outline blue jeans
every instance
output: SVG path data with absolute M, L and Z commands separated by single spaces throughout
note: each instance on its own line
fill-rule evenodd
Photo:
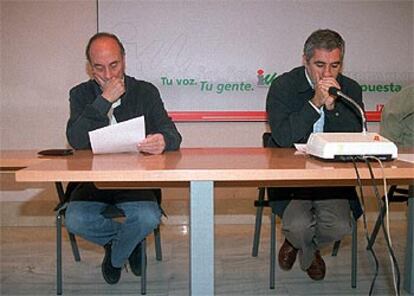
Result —
M 104 217 L 101 213 L 109 204 L 93 201 L 73 201 L 69 203 L 65 216 L 65 223 L 66 227 L 71 233 L 81 236 L 87 240 L 103 246 L 112 241 L 112 253 L 111 262 L 114 267 L 122 267 L 136 246 L 159 225 L 161 217 L 161 211 L 157 201 L 140 201 L 117 203 L 116 207 L 122 210 L 125 216 L 125 220 L 121 223 L 109 218 Z

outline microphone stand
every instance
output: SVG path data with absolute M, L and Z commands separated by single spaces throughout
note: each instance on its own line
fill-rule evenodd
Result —
M 345 99 L 355 107 L 359 112 L 361 116 L 362 120 L 362 130 L 363 134 L 366 134 L 367 130 L 366 122 L 366 118 L 363 110 L 354 100 L 342 92 L 338 89 L 334 87 L 330 87 L 328 91 L 330 95 L 333 95 L 340 96 Z

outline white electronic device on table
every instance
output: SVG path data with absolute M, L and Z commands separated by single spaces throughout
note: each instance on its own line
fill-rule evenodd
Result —
M 362 109 L 354 100 L 347 96 L 335 87 L 331 87 L 329 90 L 330 95 L 340 96 L 344 98 L 354 106 L 360 113 L 362 120 L 362 133 L 315 133 L 311 134 L 307 142 L 306 149 L 308 154 L 315 156 L 322 159 L 333 160 L 339 160 L 343 161 L 350 160 L 355 157 L 375 156 L 383 160 L 391 160 L 397 158 L 398 151 L 397 147 L 394 143 L 382 136 L 376 133 L 368 133 L 366 130 L 366 120 L 364 112 Z
M 324 159 L 333 160 L 349 160 L 353 157 L 375 156 L 383 160 L 391 160 L 397 158 L 398 150 L 395 144 L 377 133 L 314 133 L 309 136 L 306 148 L 308 154 Z

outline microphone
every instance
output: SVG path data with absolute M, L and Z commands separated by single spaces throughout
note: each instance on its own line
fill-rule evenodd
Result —
M 365 135 L 367 130 L 366 125 L 366 119 L 365 114 L 363 110 L 353 99 L 342 92 L 342 91 L 335 87 L 330 87 L 328 91 L 328 92 L 330 95 L 339 96 L 345 99 L 350 103 L 359 111 L 362 121 L 362 130 Z

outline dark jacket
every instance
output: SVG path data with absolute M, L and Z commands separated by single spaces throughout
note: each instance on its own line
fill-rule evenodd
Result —
M 305 76 L 305 68 L 301 66 L 283 74 L 275 79 L 272 83 L 267 96 L 266 109 L 272 136 L 269 140 L 268 147 L 293 147 L 293 143 L 306 143 L 313 130 L 313 125 L 320 117 L 317 111 L 309 104 L 309 100 L 314 96 L 314 91 Z M 268 191 L 273 211 L 281 217 L 291 198 L 348 198 L 355 218 L 359 217 L 362 212 L 354 187 L 318 187 L 316 188 L 272 188 Z M 334 110 L 325 110 L 325 117 L 324 132 L 362 132 L 362 122 L 358 111 L 345 100 L 338 98 Z M 362 97 L 362 90 L 358 83 L 351 79 L 340 74 L 337 78 L 343 92 L 352 98 L 363 108 Z
M 182 139 L 174 124 L 169 117 L 165 109 L 159 93 L 155 86 L 147 82 L 137 80 L 133 77 L 125 76 L 126 91 L 121 100 L 121 105 L 114 109 L 113 113 L 117 121 L 120 122 L 144 115 L 145 119 L 146 134 L 163 133 L 166 144 L 166 151 L 179 149 Z M 71 89 L 70 94 L 70 116 L 67 126 L 66 132 L 68 141 L 71 146 L 76 149 L 91 149 L 88 132 L 109 125 L 109 119 L 107 114 L 112 104 L 101 96 L 102 91 L 97 83 L 92 79 Z
M 175 125 L 169 117 L 165 109 L 158 90 L 155 86 L 147 82 L 137 80 L 133 77 L 125 76 L 126 93 L 121 97 L 121 105 L 115 108 L 113 113 L 118 123 L 124 121 L 144 115 L 145 121 L 146 134 L 162 133 L 164 137 L 166 145 L 166 151 L 179 149 L 182 139 Z M 90 149 L 91 147 L 88 132 L 109 125 L 109 119 L 107 114 L 112 104 L 101 96 L 102 91 L 97 83 L 93 80 L 90 80 L 77 86 L 70 90 L 70 117 L 67 124 L 66 134 L 69 144 L 76 149 Z M 71 198 L 73 200 L 85 200 L 106 202 L 112 204 L 119 202 L 135 201 L 140 200 L 158 200 L 160 203 L 160 189 L 148 190 L 98 190 L 93 183 L 79 183 L 71 186 L 74 188 Z

